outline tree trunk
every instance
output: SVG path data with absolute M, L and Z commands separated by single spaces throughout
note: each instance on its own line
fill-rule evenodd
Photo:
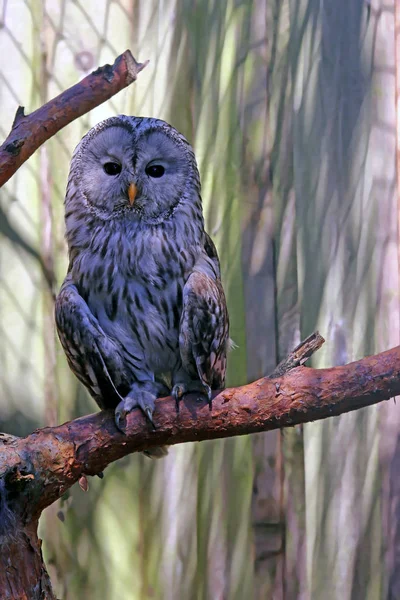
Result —
M 2 538 L 0 544 L 0 599 L 5 600 L 56 600 L 43 559 L 41 548 L 41 541 L 37 536 L 38 521 L 34 520 L 25 526 L 21 525 L 13 536 Z

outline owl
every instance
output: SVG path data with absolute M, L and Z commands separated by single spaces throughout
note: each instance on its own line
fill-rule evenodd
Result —
M 157 119 L 132 117 L 122 115 L 107 119 L 89 130 L 73 153 L 65 200 L 65 219 L 69 258 L 68 272 L 56 300 L 55 312 L 57 331 L 70 367 L 102 409 L 114 408 L 116 426 L 123 431 L 125 418 L 128 412 L 138 406 L 154 426 L 153 415 L 156 398 L 172 394 L 178 403 L 187 392 L 199 392 L 206 395 L 211 406 L 211 390 L 224 387 L 229 333 L 229 320 L 216 248 L 204 228 L 199 174 L 193 150 L 184 137 L 166 122 Z

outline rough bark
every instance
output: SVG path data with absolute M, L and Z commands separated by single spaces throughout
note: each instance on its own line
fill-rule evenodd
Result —
M 138 63 L 128 49 L 116 59 L 113 65 L 105 65 L 99 68 L 85 78 L 30 114 L 25 116 L 23 106 L 18 107 L 10 134 L 0 147 L 0 188 L 18 169 L 34 152 L 38 147 L 69 123 L 101 104 L 136 80 L 138 74 L 148 63 Z
M 0 596 L 2 600 L 56 600 L 46 568 L 43 561 L 41 546 L 41 541 L 38 537 L 37 532 L 38 522 L 33 520 L 5 540 L 0 547 Z

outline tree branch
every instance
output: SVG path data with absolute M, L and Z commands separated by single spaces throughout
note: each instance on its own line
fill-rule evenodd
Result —
M 156 430 L 152 429 L 138 409 L 128 415 L 125 435 L 116 429 L 112 410 L 83 417 L 56 427 L 37 430 L 26 438 L 0 437 L 0 479 L 6 480 L 6 489 L 13 499 L 12 512 L 25 522 L 39 517 L 42 510 L 53 502 L 84 475 L 93 475 L 104 470 L 108 464 L 130 453 L 145 450 L 155 446 L 228 437 L 281 428 L 334 416 L 387 400 L 400 392 L 400 347 L 342 366 L 325 369 L 297 367 L 280 377 L 273 379 L 266 377 L 242 387 L 226 389 L 214 397 L 211 412 L 205 400 L 198 401 L 193 395 L 184 398 L 177 413 L 174 399 L 170 397 L 157 400 L 154 415 Z
M 19 168 L 35 151 L 38 147 L 69 123 L 101 104 L 136 80 L 138 74 L 149 62 L 138 63 L 128 49 L 116 59 L 113 65 L 107 65 L 100 67 L 85 78 L 30 114 L 25 116 L 23 107 L 18 107 L 10 133 L 0 148 L 0 187 L 5 184 Z

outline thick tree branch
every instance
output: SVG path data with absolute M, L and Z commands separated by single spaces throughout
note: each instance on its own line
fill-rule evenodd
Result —
M 43 509 L 58 498 L 83 475 L 93 475 L 104 470 L 108 464 L 130 453 L 161 445 L 221 438 L 281 428 L 337 415 L 389 399 L 400 392 L 400 346 L 386 352 L 343 366 L 325 369 L 297 367 L 275 380 L 267 377 L 242 387 L 226 389 L 215 396 L 211 412 L 205 401 L 200 402 L 194 397 L 184 398 L 178 413 L 171 397 L 157 400 L 154 416 L 156 430 L 152 429 L 138 409 L 127 416 L 126 436 L 116 429 L 112 411 L 106 411 L 80 418 L 57 427 L 41 429 L 24 438 L 3 438 L 0 456 L 0 480 L 6 481 L 6 488 L 13 499 L 13 513 L 25 522 L 37 519 Z
M 138 74 L 148 63 L 138 63 L 128 49 L 115 60 L 114 64 L 100 67 L 82 80 L 30 114 L 25 116 L 23 107 L 18 107 L 10 133 L 0 148 L 0 188 L 18 169 L 35 151 L 42 144 L 69 123 L 101 104 L 136 80 Z

